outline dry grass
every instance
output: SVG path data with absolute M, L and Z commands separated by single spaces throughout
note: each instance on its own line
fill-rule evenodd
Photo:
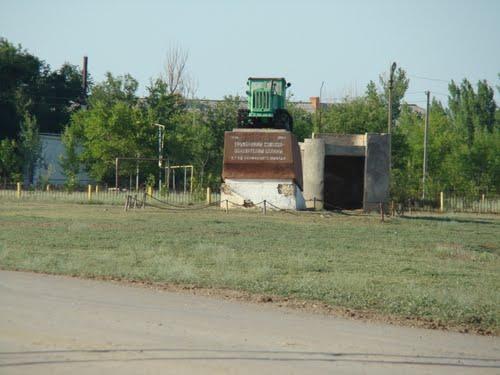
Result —
M 327 305 L 433 322 L 438 325 L 466 327 L 481 332 L 498 331 L 500 326 L 500 219 L 496 217 L 463 216 L 417 216 L 393 219 L 381 224 L 377 216 L 325 215 L 304 214 L 297 216 L 275 213 L 263 216 L 256 212 L 232 212 L 228 214 L 215 210 L 180 212 L 170 212 L 151 209 L 126 213 L 118 206 L 0 201 L 0 268 L 14 269 L 89 277 L 104 277 L 160 283 L 188 284 L 206 288 L 226 288 L 253 293 L 305 300 L 321 301 Z

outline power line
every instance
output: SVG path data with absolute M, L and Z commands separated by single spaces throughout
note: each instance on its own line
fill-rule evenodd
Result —
M 432 81 L 434 81 L 448 83 L 451 81 L 449 80 L 447 80 L 435 78 L 426 77 L 422 76 L 412 75 L 408 74 L 409 77 L 420 79 Z

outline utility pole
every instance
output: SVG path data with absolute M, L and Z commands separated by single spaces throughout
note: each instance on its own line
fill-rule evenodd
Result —
M 322 97 L 322 90 L 324 85 L 324 81 L 322 81 L 319 94 L 319 104 L 318 102 L 319 108 L 318 107 L 319 113 L 318 130 L 319 133 L 321 133 L 321 129 L 322 111 L 321 99 Z
M 395 62 L 393 62 L 390 68 L 389 83 L 388 104 L 388 134 L 391 134 L 392 122 L 392 94 L 394 77 L 394 73 L 397 66 Z
M 162 173 L 163 151 L 163 140 L 164 136 L 165 126 L 161 124 L 156 123 L 152 125 L 158 127 L 158 155 L 159 177 L 159 193 L 161 193 L 162 185 Z
M 429 117 L 429 113 L 430 95 L 430 91 L 426 91 L 425 93 L 427 97 L 426 112 L 425 122 L 424 135 L 424 140 L 423 163 L 423 171 L 422 184 L 423 182 L 422 191 L 422 199 L 425 199 L 426 180 L 427 170 L 427 149 L 428 137 Z

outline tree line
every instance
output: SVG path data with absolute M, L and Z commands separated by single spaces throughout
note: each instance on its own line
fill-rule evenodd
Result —
M 194 99 L 195 85 L 186 72 L 187 54 L 178 49 L 170 50 L 164 75 L 151 80 L 143 96 L 138 96 L 138 81 L 128 74 L 119 76 L 108 73 L 102 82 L 90 82 L 90 92 L 87 98 L 82 95 L 82 77 L 78 67 L 66 64 L 56 71 L 20 47 L 0 39 L 0 122 L 0 173 L 4 180 L 17 180 L 22 174 L 30 176 L 39 156 L 39 132 L 61 132 L 66 153 L 60 161 L 66 175 L 68 188 L 78 185 L 78 173 L 84 170 L 99 183 L 114 185 L 115 157 L 158 158 L 158 135 L 155 123 L 165 125 L 164 156 L 172 164 L 194 164 L 196 187 L 219 186 L 222 166 L 223 133 L 236 127 L 237 111 L 245 98 L 230 96 L 215 102 Z M 434 97 L 429 110 L 428 173 L 425 190 L 431 195 L 450 190 L 470 194 L 500 192 L 500 112 L 494 99 L 494 90 L 484 79 L 475 85 L 464 79 L 461 83 L 449 82 L 447 106 Z M 296 105 L 290 97 L 287 105 L 294 119 L 294 132 L 300 141 L 315 132 L 345 133 L 387 132 L 388 104 L 388 82 L 382 75 L 377 83 L 370 81 L 363 95 L 323 106 L 313 113 Z M 425 116 L 403 101 L 410 82 L 406 72 L 400 68 L 395 73 L 392 97 L 392 194 L 397 200 L 419 195 L 422 190 L 423 138 Z M 157 184 L 158 163 L 141 161 L 140 168 L 143 183 Z M 120 166 L 120 179 L 124 181 L 135 175 L 138 164 L 128 160 Z

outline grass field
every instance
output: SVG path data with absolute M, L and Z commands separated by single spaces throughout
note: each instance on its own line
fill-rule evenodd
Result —
M 276 213 L 264 216 L 256 212 L 224 212 L 213 209 L 203 211 L 171 212 L 151 208 L 125 213 L 121 207 L 100 205 L 0 201 L 0 268 L 94 277 L 106 277 L 222 288 L 326 302 L 330 305 L 372 311 L 382 315 L 390 315 L 436 322 L 452 327 L 465 327 L 478 331 L 500 333 L 500 218 L 492 216 L 463 215 L 447 216 L 418 216 L 391 219 L 383 223 L 375 216 L 331 214 L 323 215 L 305 213 L 298 216 Z

